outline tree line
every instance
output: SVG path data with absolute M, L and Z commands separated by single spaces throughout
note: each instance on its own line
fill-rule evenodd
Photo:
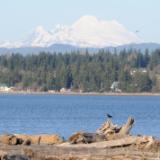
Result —
M 26 55 L 15 53 L 7 55 L 0 55 L 0 84 L 5 84 L 10 87 L 14 87 L 18 89 L 30 89 L 39 91 L 43 91 L 54 90 L 58 91 L 62 88 L 71 89 L 75 91 L 81 90 L 85 92 L 105 92 L 110 91 L 110 88 L 113 82 L 119 82 L 119 88 L 124 92 L 155 92 L 160 90 L 160 50 L 157 50 L 150 52 L 147 49 L 144 54 L 139 50 L 123 50 L 117 53 L 115 49 L 114 54 L 109 51 L 101 50 L 96 54 L 90 53 L 86 50 L 85 54 L 80 52 L 81 51 L 77 51 L 70 53 L 47 53 L 43 52 L 38 54 Z

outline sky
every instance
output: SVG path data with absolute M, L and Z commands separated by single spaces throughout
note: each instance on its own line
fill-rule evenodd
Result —
M 40 25 L 49 30 L 53 28 L 58 24 L 70 25 L 80 18 L 81 16 L 88 15 L 96 16 L 98 18 L 106 20 L 115 20 L 122 24 L 129 30 L 133 32 L 140 31 L 137 33 L 140 38 L 147 42 L 155 42 L 160 43 L 160 0 L 0 0 L 0 41 L 4 41 L 11 40 L 11 41 L 18 40 L 24 37 L 29 33 L 35 28 Z

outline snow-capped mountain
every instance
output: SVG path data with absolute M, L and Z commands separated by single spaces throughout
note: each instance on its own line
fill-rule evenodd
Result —
M 43 26 L 38 26 L 27 38 L 27 39 L 23 41 L 23 46 L 32 47 L 46 47 L 53 44 L 53 34 L 43 28 Z
M 38 26 L 25 40 L 17 42 L 11 43 L 13 42 L 1 42 L 0 44 L 0 48 L 10 48 L 31 47 L 46 47 L 50 46 L 54 44 L 66 44 L 81 47 L 88 47 L 101 48 L 111 46 L 116 46 L 133 43 L 140 43 L 141 41 L 139 37 L 134 33 L 129 31 L 121 24 L 114 20 L 112 21 L 100 20 L 93 16 L 83 16 L 78 20 L 70 26 L 61 25 L 57 25 L 55 28 L 50 31 L 45 30 L 42 26 Z
M 53 29 L 53 34 L 55 37 L 55 41 L 58 43 L 62 43 L 69 44 L 82 47 L 92 47 L 101 48 L 109 46 L 115 46 L 132 43 L 136 43 L 140 42 L 140 40 L 137 36 L 137 35 L 127 30 L 124 26 L 120 24 L 116 21 L 108 21 L 100 20 L 95 17 L 91 16 L 83 16 L 71 26 L 58 26 L 54 31 Z

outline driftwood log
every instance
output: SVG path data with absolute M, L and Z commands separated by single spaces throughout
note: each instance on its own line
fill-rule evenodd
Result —
M 134 123 L 134 119 L 130 117 L 126 123 L 127 124 L 124 124 L 121 128 L 119 132 L 120 135 L 128 135 L 130 132 L 132 128 Z
M 108 139 L 104 136 L 106 135 L 102 135 L 94 133 L 79 132 L 77 132 L 77 133 L 71 136 L 68 140 L 69 143 L 72 144 L 79 144 L 83 143 L 85 144 L 97 142 L 105 141 Z
M 0 138 L 0 142 L 4 144 L 13 145 L 28 145 L 35 144 L 33 145 L 37 144 L 39 145 L 44 144 L 51 145 L 63 143 L 63 139 L 59 136 L 55 134 L 51 135 L 44 135 L 46 134 L 38 135 L 31 135 L 15 134 L 16 135 L 10 134 L 6 134 L 8 135 L 1 135 Z
M 62 146 L 69 147 L 73 146 L 72 144 L 78 144 L 74 146 L 79 148 L 80 147 L 84 145 L 85 145 L 85 147 L 106 148 L 115 148 L 129 146 L 133 145 L 141 149 L 147 149 L 152 148 L 157 145 L 155 140 L 153 137 L 143 136 L 131 136 L 130 133 L 134 123 L 134 119 L 129 117 L 127 121 L 124 125 L 120 126 L 113 124 L 111 120 L 106 121 L 97 131 L 96 133 L 78 132 L 70 137 L 66 143 L 65 144 L 63 140 L 60 136 L 53 134 L 55 135 L 25 135 L 17 134 L 13 135 L 11 134 L 5 135 L 1 135 L 0 138 L 0 143 L 10 145 L 40 145 L 58 145 Z
M 120 126 L 113 124 L 111 120 L 106 121 L 97 131 L 96 133 L 79 132 L 73 135 L 69 138 L 68 142 L 63 142 L 63 139 L 57 135 L 18 135 L 20 134 L 11 135 L 13 134 L 3 135 L 0 136 L 0 160 L 85 160 L 88 156 L 88 160 L 93 159 L 101 159 L 109 160 L 113 159 L 122 160 L 128 159 L 132 160 L 139 159 L 154 159 L 159 158 L 160 142 L 156 140 L 152 137 L 146 136 L 131 136 L 130 133 L 134 123 L 134 119 L 130 117 L 124 125 Z
M 129 117 L 127 121 L 124 125 L 120 126 L 113 124 L 111 120 L 109 120 L 103 124 L 101 128 L 98 129 L 96 133 L 108 136 L 115 134 L 114 135 L 118 134 L 119 135 L 124 135 L 124 136 L 129 134 L 132 128 L 134 123 L 134 119 L 130 117 Z
M 128 136 L 130 135 L 126 136 L 125 137 L 114 140 L 111 140 L 98 142 L 87 144 L 89 145 L 84 144 L 80 143 L 82 144 L 73 145 L 76 148 L 83 147 L 87 149 L 88 148 L 93 147 L 101 149 L 108 148 L 115 148 L 124 147 L 133 146 L 133 145 L 137 147 L 138 148 L 146 148 L 151 145 L 151 141 L 153 145 L 154 140 L 153 137 L 145 136 Z M 63 143 L 62 145 L 61 143 L 61 146 L 65 147 L 69 147 L 73 146 L 71 144 L 67 143 Z
M 145 149 L 153 147 L 154 144 L 155 146 L 155 140 L 153 137 L 145 136 L 131 136 L 130 133 L 134 123 L 134 119 L 130 117 L 129 117 L 127 121 L 124 125 L 120 126 L 113 124 L 111 120 L 106 121 L 97 131 L 96 133 L 77 132 L 77 133 L 71 136 L 68 141 L 71 144 L 80 144 L 76 146 L 78 146 L 81 144 L 86 144 L 93 143 L 92 146 L 97 147 L 102 147 L 107 148 L 107 147 L 111 148 L 118 147 L 123 147 L 133 145 L 141 149 Z
M 78 132 L 70 137 L 68 141 L 72 144 L 86 143 L 84 144 L 96 142 L 105 141 L 113 139 L 118 139 L 126 136 L 129 135 L 131 129 L 134 123 L 134 119 L 130 117 L 125 124 L 121 126 L 115 125 L 113 124 L 111 120 L 109 120 L 103 124 L 101 128 L 96 131 L 98 132 L 94 133 Z

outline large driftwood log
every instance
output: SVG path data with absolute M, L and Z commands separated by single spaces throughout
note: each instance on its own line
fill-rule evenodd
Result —
M 78 144 L 82 143 L 86 144 L 90 143 L 103 141 L 107 140 L 105 136 L 106 135 L 101 135 L 94 133 L 79 132 L 78 132 L 74 134 L 68 139 L 68 142 L 71 144 Z
M 104 141 L 93 143 L 86 145 L 82 143 L 76 145 L 74 146 L 78 148 L 82 147 L 91 148 L 89 147 L 102 148 L 110 148 L 125 147 L 129 146 L 134 145 L 139 148 L 146 148 L 146 146 L 148 146 L 151 142 L 155 141 L 152 137 L 144 136 L 139 137 L 137 136 L 129 136 L 130 135 L 114 140 Z M 61 144 L 61 146 L 67 147 L 71 147 L 71 144 L 67 143 L 63 143 L 65 144 Z
M 129 134 L 134 122 L 134 120 L 133 118 L 129 118 L 127 122 L 122 126 L 114 125 L 111 120 L 109 120 L 103 124 L 101 128 L 96 131 L 98 132 L 94 133 L 78 132 L 70 137 L 68 141 L 69 141 L 70 144 L 75 144 L 86 143 L 84 144 L 90 143 L 104 141 L 108 140 L 119 139 L 124 137 L 128 135 Z
M 103 124 L 101 128 L 99 128 L 96 132 L 97 134 L 106 135 L 106 136 L 110 135 L 114 133 L 118 133 L 120 130 L 122 128 L 117 125 L 114 125 L 111 120 L 106 121 L 104 124 Z
M 107 137 L 114 136 L 121 137 L 129 134 L 131 129 L 132 129 L 134 123 L 134 119 L 130 117 L 129 117 L 126 123 L 127 124 L 125 124 L 122 126 L 114 125 L 111 120 L 109 120 L 103 124 L 101 128 L 98 129 L 96 133 L 99 134 L 105 135 Z
M 130 132 L 134 123 L 134 119 L 130 117 L 129 116 L 128 122 L 127 120 L 126 124 L 124 124 L 121 128 L 119 132 L 120 135 L 128 135 Z
M 59 136 L 55 134 L 51 135 L 44 134 L 40 135 L 27 135 L 19 134 L 11 135 L 13 134 L 10 134 L 6 135 L 1 135 L 0 138 L 0 142 L 4 144 L 13 145 L 23 145 L 21 144 L 26 145 L 37 144 L 41 145 L 39 144 L 49 144 L 47 145 L 59 144 L 63 142 L 63 139 Z

